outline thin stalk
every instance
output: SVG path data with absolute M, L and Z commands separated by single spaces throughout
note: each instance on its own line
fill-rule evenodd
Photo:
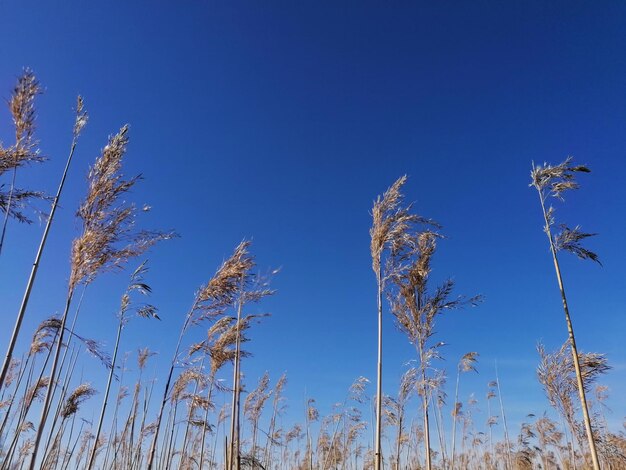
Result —
M 117 355 L 118 353 L 120 340 L 123 327 L 123 317 L 120 316 L 117 332 L 114 350 L 106 386 L 96 432 L 94 445 L 90 454 L 89 462 L 87 466 L 87 470 L 91 470 L 95 462 L 97 447 L 98 442 L 102 428 L 111 386 L 114 374 Z
M 65 182 L 70 165 L 78 140 L 78 136 L 76 133 L 73 138 L 68 158 L 55 196 L 52 203 L 49 217 L 48 217 L 29 277 L 14 327 L 0 374 L 0 390 L 3 387 L 8 369 L 13 353 L 14 348 L 20 331 L 22 323 L 39 266 L 41 258 L 46 242 L 52 222 Z
M 187 418 L 187 422 L 182 447 L 182 453 L 181 460 L 185 457 L 186 453 L 187 443 L 189 436 L 189 432 L 194 410 L 194 400 L 198 390 L 200 381 L 199 379 L 196 379 L 194 389 L 189 407 L 189 412 Z M 199 374 L 202 374 L 203 367 L 204 361 L 206 356 L 203 355 L 199 369 Z
M 507 452 L 507 458 L 508 468 L 513 468 L 512 463 L 510 442 L 506 417 L 504 410 L 503 402 L 498 373 L 497 363 L 496 361 L 495 366 L 496 382 L 498 391 L 498 395 L 501 413 L 503 421 L 506 448 Z
M 187 315 L 179 336 L 173 359 L 171 363 L 164 391 L 163 397 L 161 401 L 159 412 L 157 416 L 156 426 L 149 453 L 146 469 L 148 470 L 152 470 L 157 444 L 163 412 L 168 399 L 168 394 L 172 379 L 173 373 L 178 356 L 183 337 L 191 319 L 193 312 L 197 305 L 198 299 L 196 298 L 192 307 Z
M 540 190 L 539 195 L 543 215 L 545 223 L 545 232 L 549 240 L 550 247 L 564 311 L 575 371 L 579 396 L 587 438 L 594 470 L 600 470 L 600 466 L 591 424 L 583 381 L 573 327 L 570 315 L 561 272 L 556 248 L 550 227 L 550 223 L 545 206 L 544 198 Z
M 242 301 L 240 297 L 237 303 L 237 320 L 236 345 L 233 372 L 233 392 L 231 418 L 230 441 L 229 466 L 229 470 L 240 470 L 240 457 L 239 455 L 240 447 L 238 431 L 239 421 L 239 396 L 240 374 L 240 338 Z M 243 275 L 240 282 L 243 288 Z M 235 444 L 235 438 L 237 441 Z
M 428 393 L 426 389 L 426 378 L 425 371 L 422 367 L 422 378 L 424 386 L 423 400 L 423 413 L 424 433 L 425 453 L 426 469 L 431 470 L 432 466 L 431 458 L 430 443 L 429 420 L 428 407 Z
M 451 468 L 454 470 L 455 466 L 456 437 L 456 426 L 458 409 L 457 408 L 458 398 L 458 394 L 460 375 L 460 369 L 461 368 L 457 367 L 457 374 L 455 390 L 455 395 L 453 409 L 453 418 L 452 441 Z
M 67 317 L 73 296 L 74 292 L 73 288 L 69 288 L 64 311 L 61 322 L 55 354 L 50 375 L 50 380 L 46 389 L 46 394 L 44 402 L 42 406 L 41 414 L 35 440 L 33 445 L 33 449 L 29 466 L 30 470 L 35 470 L 38 451 L 49 410 L 51 404 L 52 394 L 60 356 L 60 353 L 63 346 L 63 339 Z
M 2 250 L 6 231 L 12 200 L 13 195 L 15 186 L 17 167 L 17 155 L 15 160 L 15 166 L 13 167 L 13 171 L 10 189 L 4 218 L 2 232 L 0 238 L 0 255 Z
M 492 460 L 494 455 L 493 452 L 493 434 L 492 430 L 493 426 L 491 422 L 492 415 L 491 412 L 490 399 L 491 398 L 487 397 L 488 415 L 489 438 L 490 457 L 491 457 L 490 461 Z
M 376 397 L 376 407 L 375 414 L 376 420 L 374 466 L 374 470 L 382 470 L 381 438 L 382 432 L 382 423 L 381 419 L 382 415 L 382 305 L 383 283 L 381 275 L 380 261 L 376 273 L 378 289 L 377 296 L 378 317 L 377 358 L 377 374 Z
M 442 461 L 445 466 L 445 451 L 443 431 L 443 424 L 440 419 L 440 416 L 438 412 L 438 408 L 433 399 L 432 401 L 432 393 L 431 395 L 431 401 L 433 408 L 433 412 L 435 419 L 435 423 L 437 431 L 440 449 Z
M 213 387 L 214 381 L 214 377 L 215 373 L 211 372 L 210 378 L 209 389 L 207 395 L 207 407 L 205 411 L 202 431 L 201 436 L 201 444 L 200 457 L 199 468 L 202 469 L 204 458 L 205 441 L 208 419 L 209 410 L 211 406 L 211 398 Z M 216 427 L 216 436 L 219 430 Z
M 47 453 L 51 442 L 51 438 L 64 405 L 64 402 L 76 364 L 78 357 L 78 353 L 74 354 L 74 350 L 73 348 L 70 358 L 70 363 L 68 369 L 65 374 L 65 378 L 62 386 L 58 404 L 50 429 L 44 450 L 44 458 Z M 59 377 L 61 374 L 66 356 L 64 355 L 59 371 Z M 53 400 L 54 398 L 54 390 L 53 392 Z

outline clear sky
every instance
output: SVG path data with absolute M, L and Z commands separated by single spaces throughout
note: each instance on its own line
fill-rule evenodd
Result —
M 251 238 L 260 268 L 283 267 L 273 285 L 279 292 L 257 308 L 273 315 L 252 331 L 248 349 L 255 354 L 242 365 L 251 384 L 267 369 L 274 380 L 286 370 L 291 418 L 301 421 L 305 389 L 327 413 L 358 375 L 375 379 L 376 341 L 376 286 L 368 250 L 372 200 L 402 174 L 410 176 L 404 192 L 419 213 L 440 221 L 448 238 L 440 243 L 434 266 L 434 279 L 455 278 L 458 293 L 485 295 L 483 306 L 444 315 L 437 326 L 437 338 L 446 342 L 444 367 L 451 372 L 462 353 L 479 351 L 479 374 L 463 377 L 461 399 L 473 392 L 482 400 L 496 359 L 511 423 L 517 424 L 529 413 L 540 413 L 549 407 L 535 378 L 537 340 L 554 349 L 566 339 L 565 325 L 536 192 L 528 187 L 531 161 L 558 163 L 570 154 L 594 171 L 580 178 L 582 186 L 557 213 L 561 220 L 599 234 L 588 245 L 600 255 L 603 267 L 564 255 L 563 268 L 580 349 L 605 353 L 614 368 L 602 381 L 611 387 L 612 424 L 619 425 L 626 410 L 622 397 L 626 396 L 626 243 L 626 5 L 622 2 L 223 2 L 148 2 L 0 1 L 0 95 L 6 99 L 23 67 L 32 67 L 46 90 L 38 100 L 38 136 L 49 163 L 18 172 L 19 185 L 54 192 L 68 150 L 76 94 L 83 94 L 90 115 L 50 239 L 24 327 L 26 341 L 43 317 L 62 311 L 71 241 L 80 227 L 72 216 L 85 189 L 84 175 L 111 133 L 127 122 L 131 127 L 125 173 L 145 176 L 129 197 L 154 208 L 141 222 L 148 227 L 177 230 L 181 238 L 161 245 L 151 253 L 149 278 L 162 322 L 134 319 L 125 332 L 123 350 L 147 346 L 160 353 L 153 363 L 154 374 L 162 374 L 195 291 L 243 238 Z M 3 352 L 43 226 L 11 224 L 0 263 L 1 343 Z M 115 332 L 115 311 L 128 275 L 104 275 L 88 290 L 78 326 L 80 332 L 112 345 Z M 394 394 L 401 370 L 416 354 L 385 313 L 384 391 Z M 97 383 L 106 375 L 93 359 L 84 359 L 84 377 Z M 11 143 L 11 121 L 6 106 L 0 109 L 0 140 Z

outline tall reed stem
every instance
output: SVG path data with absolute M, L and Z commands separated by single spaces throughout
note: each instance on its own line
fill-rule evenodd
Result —
M 495 364 L 496 383 L 498 391 L 498 395 L 501 413 L 503 421 L 505 440 L 507 454 L 507 458 L 508 468 L 513 468 L 512 465 L 511 448 L 506 417 L 504 409 L 502 396 L 498 373 L 497 362 Z
M 382 470 L 381 440 L 382 432 L 382 344 L 382 306 L 383 284 L 379 260 L 376 276 L 378 289 L 377 294 L 377 318 L 378 324 L 377 347 L 377 376 L 375 414 L 376 422 L 375 439 L 374 470 Z
M 0 375 L 0 391 L 4 384 L 9 365 L 12 358 L 13 352 L 29 300 L 31 292 L 36 276 L 52 222 L 65 182 L 72 159 L 77 143 L 79 134 L 75 133 L 72 142 L 68 158 L 55 196 L 52 203 L 51 208 L 32 267 L 17 317 L 5 357 Z M 82 112 L 82 104 L 80 108 Z
M 87 470 L 91 470 L 95 462 L 97 449 L 98 449 L 98 442 L 102 428 L 107 406 L 108 399 L 115 369 L 116 360 L 118 353 L 121 334 L 123 327 L 123 317 L 120 316 L 117 332 L 114 350 L 104 395 L 100 414 L 94 440 L 94 445 L 90 454 L 89 462 L 87 466 Z
M 237 318 L 236 345 L 233 372 L 233 392 L 231 418 L 230 440 L 229 463 L 229 470 L 240 470 L 240 457 L 239 414 L 240 360 L 240 340 L 242 300 L 240 297 L 237 304 Z M 242 276 L 240 289 L 243 290 L 243 276 Z
M 578 352 L 575 339 L 574 331 L 570 315 L 566 296 L 556 248 L 550 226 L 551 226 L 548 214 L 545 205 L 543 193 L 539 190 L 539 196 L 545 224 L 545 232 L 548 238 L 554 266 L 562 301 L 571 349 L 573 362 L 575 370 L 578 391 L 588 443 L 594 470 L 600 470 L 600 468 L 588 407 L 580 365 Z

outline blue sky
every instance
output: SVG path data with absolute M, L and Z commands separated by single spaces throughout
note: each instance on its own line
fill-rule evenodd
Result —
M 405 194 L 419 213 L 440 221 L 448 238 L 441 242 L 434 264 L 434 279 L 455 278 L 459 294 L 484 294 L 483 306 L 441 316 L 436 337 L 447 342 L 443 366 L 450 370 L 467 350 L 480 352 L 479 374 L 464 377 L 461 398 L 474 391 L 482 400 L 496 359 L 513 424 L 549 407 L 535 378 L 537 340 L 554 349 L 564 341 L 566 331 L 536 193 L 528 187 L 531 161 L 558 163 L 570 154 L 593 170 L 557 214 L 563 221 L 600 234 L 588 243 L 600 255 L 603 267 L 564 256 L 563 268 L 580 349 L 606 353 L 614 370 L 602 380 L 611 387 L 612 422 L 617 426 L 626 412 L 618 397 L 626 395 L 625 305 L 626 97 L 626 5 L 619 2 L 396 2 L 105 2 L 18 2 L 0 1 L 0 93 L 6 99 L 22 67 L 32 67 L 46 89 L 38 101 L 38 136 L 49 163 L 18 172 L 18 184 L 53 192 L 69 146 L 74 98 L 81 93 L 90 114 L 45 256 L 23 331 L 29 334 L 44 317 L 63 309 L 70 244 L 79 227 L 72 216 L 85 190 L 84 175 L 108 137 L 126 123 L 132 124 L 125 173 L 145 176 L 130 198 L 154 207 L 142 220 L 146 227 L 175 228 L 182 238 L 160 245 L 150 256 L 150 280 L 162 322 L 134 319 L 125 332 L 124 350 L 147 346 L 160 353 L 153 363 L 157 376 L 171 357 L 178 330 L 195 291 L 243 238 L 251 238 L 260 268 L 283 267 L 273 284 L 279 293 L 257 308 L 273 315 L 252 331 L 251 358 L 242 366 L 251 384 L 267 369 L 275 379 L 286 370 L 292 418 L 298 421 L 305 389 L 328 412 L 358 375 L 375 379 L 376 288 L 369 255 L 370 210 L 373 199 L 403 173 L 409 176 Z M 0 345 L 5 345 L 42 229 L 38 224 L 26 228 L 12 223 L 0 264 L 0 289 L 5 327 L 0 332 Z M 79 322 L 80 332 L 111 344 L 115 333 L 115 311 L 128 276 L 103 275 L 88 291 Z M 416 355 L 387 314 L 385 321 L 385 392 L 394 394 L 402 366 Z M 11 143 L 10 115 L 0 108 L 0 140 Z M 86 358 L 83 373 L 97 384 L 105 374 Z

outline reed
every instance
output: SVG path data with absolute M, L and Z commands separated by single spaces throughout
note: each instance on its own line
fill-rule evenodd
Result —
M 432 361 L 441 358 L 439 350 L 445 343 L 441 341 L 436 342 L 432 341 L 435 330 L 435 323 L 437 316 L 447 311 L 460 308 L 468 304 L 474 306 L 481 302 L 481 296 L 476 296 L 468 299 L 463 297 L 452 298 L 454 284 L 452 280 L 447 280 L 440 286 L 431 291 L 429 284 L 432 258 L 436 249 L 436 240 L 441 236 L 431 229 L 439 226 L 435 222 L 421 217 L 417 219 L 426 227 L 410 238 L 404 250 L 397 250 L 393 253 L 391 274 L 396 291 L 392 301 L 392 311 L 399 329 L 406 334 L 409 341 L 415 348 L 419 359 L 418 378 L 418 391 L 422 404 L 425 456 L 425 465 L 428 470 L 432 468 L 430 439 L 429 410 L 430 398 L 436 385 L 433 381 Z
M 475 365 L 477 361 L 478 353 L 476 352 L 468 352 L 461 358 L 457 366 L 457 374 L 455 392 L 455 404 L 452 415 L 453 417 L 452 444 L 452 450 L 451 465 L 453 470 L 455 468 L 456 430 L 457 417 L 461 408 L 461 404 L 458 400 L 458 395 L 460 376 L 462 372 L 467 372 L 472 371 L 477 372 Z
M 4 213 L 2 228 L 0 235 L 0 255 L 3 247 L 9 218 L 13 218 L 22 223 L 28 223 L 32 222 L 24 212 L 25 207 L 33 200 L 44 198 L 44 193 L 16 188 L 16 177 L 18 168 L 33 162 L 41 162 L 45 160 L 38 148 L 38 142 L 34 137 L 36 113 L 34 104 L 36 96 L 41 93 L 40 84 L 31 70 L 26 69 L 19 78 L 8 103 L 13 120 L 15 132 L 15 143 L 6 149 L 0 142 L 0 176 L 7 171 L 12 173 L 10 185 L 8 191 L 4 190 L 4 185 L 0 186 L 0 207 Z
M 373 205 L 372 212 L 372 225 L 370 229 L 370 252 L 372 259 L 372 268 L 376 276 L 377 290 L 377 319 L 378 323 L 377 342 L 377 376 L 375 414 L 376 419 L 374 441 L 374 470 L 382 470 L 382 448 L 381 444 L 382 432 L 382 368 L 383 364 L 382 357 L 383 336 L 382 327 L 383 303 L 383 294 L 391 274 L 383 271 L 383 266 L 386 262 L 387 255 L 399 256 L 412 244 L 413 240 L 410 234 L 411 227 L 419 221 L 419 217 L 410 213 L 410 207 L 403 206 L 403 197 L 401 190 L 407 179 L 406 175 L 396 180 L 382 196 L 378 196 Z
M 570 314 L 557 252 L 564 250 L 572 253 L 582 259 L 587 259 L 600 263 L 597 255 L 582 246 L 582 241 L 595 234 L 583 232 L 578 225 L 573 229 L 561 224 L 561 231 L 554 236 L 552 230 L 555 223 L 555 208 L 546 206 L 549 198 L 563 201 L 565 192 L 580 188 L 575 178 L 577 173 L 590 173 L 589 169 L 583 165 L 572 165 L 573 159 L 569 157 L 558 165 L 533 166 L 531 173 L 531 185 L 537 190 L 541 206 L 544 222 L 544 231 L 548 239 L 564 311 L 571 350 L 572 360 L 576 375 L 578 391 L 586 434 L 594 470 L 600 469 L 594 436 L 590 418 L 572 320 Z

